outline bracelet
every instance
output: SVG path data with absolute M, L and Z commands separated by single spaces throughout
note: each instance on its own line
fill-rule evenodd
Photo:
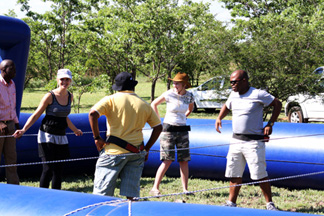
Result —
M 268 122 L 266 126 L 271 126 L 271 127 L 275 124 L 273 122 L 269 121 Z

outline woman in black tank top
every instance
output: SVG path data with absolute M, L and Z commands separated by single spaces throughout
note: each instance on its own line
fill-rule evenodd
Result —
M 70 70 L 66 69 L 59 69 L 57 75 L 57 79 L 58 87 L 48 93 L 44 96 L 35 112 L 31 115 L 22 129 L 17 131 L 12 135 L 16 138 L 21 137 L 38 119 L 45 110 L 46 114 L 42 121 L 38 134 L 38 143 L 39 155 L 42 159 L 43 162 L 57 160 L 63 160 L 69 158 L 68 140 L 65 133 L 67 126 L 74 132 L 76 136 L 82 136 L 82 131 L 75 126 L 68 117 L 71 110 L 71 102 L 73 99 L 73 95 L 67 90 L 72 81 L 72 74 Z M 49 188 L 50 181 L 52 181 L 52 189 L 61 189 L 63 163 L 44 163 L 42 174 L 40 181 L 40 187 Z

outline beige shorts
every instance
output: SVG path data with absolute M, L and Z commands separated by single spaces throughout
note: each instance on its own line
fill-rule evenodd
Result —
M 227 163 L 226 168 L 225 177 L 230 178 L 241 178 L 245 169 L 246 164 L 247 162 L 250 173 L 251 180 L 259 180 L 264 178 L 268 176 L 266 169 L 265 152 L 265 143 L 261 141 L 251 140 L 253 141 L 244 141 L 232 138 L 230 142 L 230 145 L 227 157 Z

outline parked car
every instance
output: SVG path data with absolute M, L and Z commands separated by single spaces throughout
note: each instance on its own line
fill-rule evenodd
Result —
M 300 94 L 288 97 L 285 107 L 285 115 L 288 116 L 288 121 L 294 123 L 306 123 L 312 121 L 324 121 L 324 93 L 321 93 L 317 95 Z M 323 74 L 324 66 L 317 68 L 313 73 L 319 74 Z M 319 84 L 324 86 L 324 77 L 323 75 L 319 81 Z
M 208 80 L 202 84 L 195 88 L 189 89 L 188 91 L 192 92 L 194 96 L 195 100 L 194 105 L 194 113 L 198 109 L 205 109 L 205 111 L 215 111 L 215 109 L 220 109 L 227 99 L 231 91 L 231 85 L 230 87 L 229 77 L 217 76 L 219 77 L 214 77 Z

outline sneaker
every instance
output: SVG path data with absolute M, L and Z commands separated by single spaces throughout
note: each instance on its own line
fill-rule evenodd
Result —
M 223 206 L 232 207 L 237 207 L 237 204 L 234 203 L 228 200 L 227 200 L 225 204 L 223 204 Z
M 267 210 L 278 211 L 279 211 L 275 206 L 273 202 L 270 202 L 266 204 L 266 206 Z

